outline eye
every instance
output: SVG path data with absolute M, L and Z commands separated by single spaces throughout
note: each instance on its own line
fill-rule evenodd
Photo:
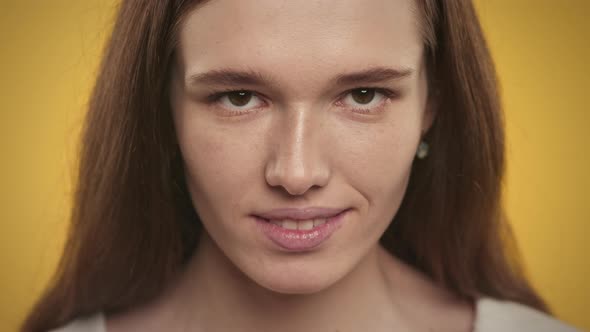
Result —
M 213 94 L 207 97 L 209 103 L 214 104 L 218 104 L 228 115 L 238 115 L 248 113 L 265 105 L 265 103 L 255 92 L 244 90 L 232 90 L 228 91 L 224 91 Z
M 234 91 L 236 92 L 231 92 L 226 95 L 227 99 L 233 106 L 242 107 L 248 104 L 249 102 L 252 98 L 252 93 L 245 91 Z
M 247 91 L 231 91 L 226 93 L 220 97 L 220 102 L 225 106 L 232 108 L 236 107 L 241 108 L 248 108 L 252 106 L 251 104 L 257 104 L 256 101 L 259 100 L 260 102 L 260 98 L 256 96 L 253 92 Z
M 396 96 L 396 93 L 390 90 L 382 88 L 364 88 L 358 88 L 348 91 L 342 100 L 338 102 L 338 105 L 349 108 L 354 112 L 363 113 L 374 113 L 380 111 L 388 100 Z
M 363 105 L 368 104 L 374 99 L 375 95 L 375 90 L 373 89 L 355 89 L 357 90 L 353 90 L 350 94 L 352 98 L 356 103 L 363 104 Z

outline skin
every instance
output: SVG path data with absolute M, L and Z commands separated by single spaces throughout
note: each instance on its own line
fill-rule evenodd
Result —
M 191 12 L 180 31 L 180 42 L 170 89 L 173 114 L 192 200 L 206 230 L 194 257 L 179 278 L 155 301 L 107 320 L 108 331 L 140 330 L 145 331 L 391 331 L 393 327 L 400 331 L 470 331 L 473 319 L 473 306 L 458 299 L 385 251 L 377 242 L 393 218 L 403 198 L 419 141 L 434 119 L 434 110 L 429 101 L 422 43 L 415 4 L 409 0 L 331 0 L 302 2 L 282 0 L 213 0 Z M 251 215 L 277 208 L 318 206 L 349 209 L 342 227 L 318 248 L 302 253 L 284 253 L 258 231 Z M 216 84 L 200 82 L 198 76 L 213 70 L 233 70 L 259 73 L 269 81 L 262 84 Z M 334 83 L 337 76 L 376 68 L 388 68 L 407 73 L 404 77 L 371 83 L 363 82 Z M 227 89 L 253 91 L 246 107 L 235 107 L 227 96 L 212 102 L 207 96 Z M 360 88 L 377 88 L 396 92 L 392 97 L 376 93 L 370 104 L 359 104 L 353 97 Z

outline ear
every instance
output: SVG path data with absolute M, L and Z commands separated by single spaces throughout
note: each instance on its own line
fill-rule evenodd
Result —
M 429 131 L 433 124 L 437 114 L 439 105 L 439 89 L 433 89 L 433 91 L 429 91 L 426 103 L 422 121 L 422 134 L 423 136 Z

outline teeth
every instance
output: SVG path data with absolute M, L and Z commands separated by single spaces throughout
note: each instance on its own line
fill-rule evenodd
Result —
M 282 223 L 282 227 L 286 229 L 295 230 L 299 227 L 297 227 L 297 222 L 293 220 L 288 219 L 284 219 Z
M 326 220 L 327 219 L 314 219 L 313 221 L 313 225 L 314 227 L 317 226 L 325 224 Z
M 308 220 L 306 221 L 302 221 L 298 223 L 298 229 L 301 230 L 310 230 L 313 228 L 314 224 L 313 220 Z
M 269 220 L 269 222 L 275 225 L 286 229 L 293 230 L 310 230 L 318 226 L 322 225 L 326 223 L 326 218 L 318 218 L 316 219 L 301 221 L 296 221 L 291 219 L 277 220 Z

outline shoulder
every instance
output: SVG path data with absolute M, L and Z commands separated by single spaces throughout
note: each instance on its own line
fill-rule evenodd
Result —
M 54 330 L 48 332 L 106 332 L 104 317 L 101 313 L 94 314 L 96 315 L 78 319 L 71 322 L 64 326 Z
M 514 331 L 525 332 L 529 331 L 542 332 L 576 332 L 577 330 L 544 313 L 518 303 L 507 301 L 503 301 L 487 298 L 483 298 L 477 301 L 477 308 L 474 332 L 485 332 L 502 331 L 509 332 Z

